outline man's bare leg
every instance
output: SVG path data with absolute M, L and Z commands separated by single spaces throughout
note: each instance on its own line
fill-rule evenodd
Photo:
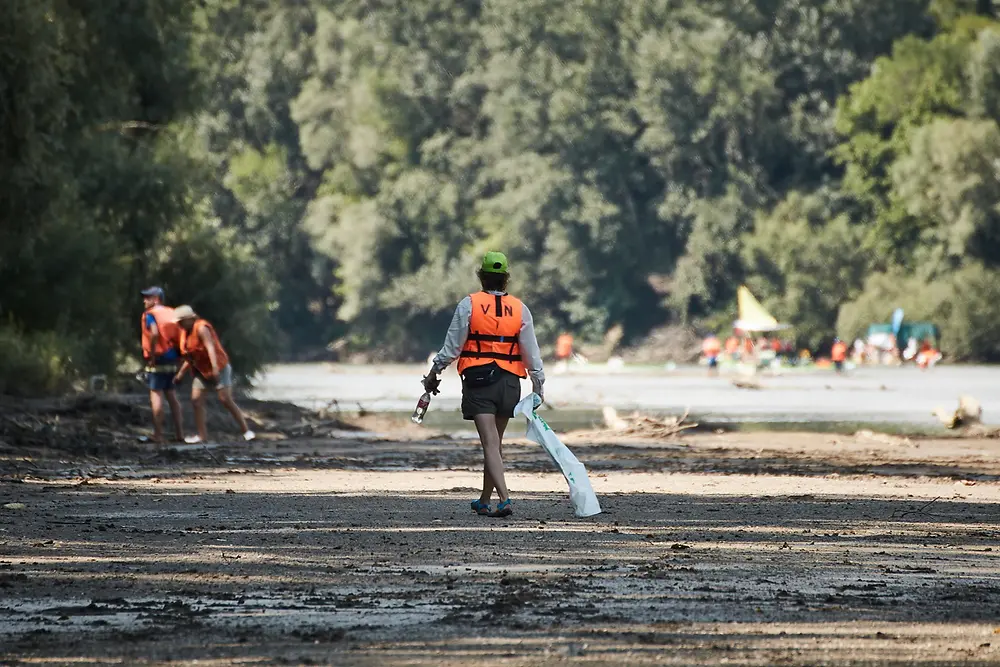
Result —
M 207 441 L 208 438 L 204 400 L 204 388 L 196 386 L 192 388 L 191 398 L 197 432 L 202 441 Z
M 508 491 L 505 480 L 501 448 L 502 444 L 498 420 L 495 415 L 489 414 L 474 415 L 474 422 L 479 434 L 484 454 L 484 481 L 487 475 L 496 489 L 501 502 L 508 500 Z
M 176 442 L 184 442 L 181 406 L 177 397 L 175 389 L 165 391 L 166 400 L 170 408 L 175 430 Z
M 483 490 L 480 499 L 480 504 L 489 505 L 495 485 L 486 467 L 484 465 L 484 473 Z M 497 416 L 495 420 L 496 427 L 500 441 L 499 449 L 502 462 L 502 440 L 504 433 L 509 421 L 509 417 L 501 417 Z
M 220 401 L 234 419 L 239 427 L 241 434 L 248 432 L 248 427 L 244 417 L 241 411 L 235 402 L 232 395 L 232 391 L 230 387 L 220 387 L 217 392 Z
M 163 391 L 150 390 L 150 400 L 152 412 L 154 431 L 153 440 L 157 443 L 163 443 L 164 399 Z

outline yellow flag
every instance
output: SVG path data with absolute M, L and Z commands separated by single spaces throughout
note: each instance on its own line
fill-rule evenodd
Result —
M 777 320 L 769 314 L 751 293 L 746 286 L 740 286 L 738 290 L 739 328 L 751 331 L 772 330 L 778 327 Z

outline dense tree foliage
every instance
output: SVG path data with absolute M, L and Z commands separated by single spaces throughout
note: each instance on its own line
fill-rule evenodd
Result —
M 181 121 L 199 111 L 198 73 L 191 65 L 193 3 L 186 0 L 150 0 L 146 2 L 59 2 L 55 0 L 8 0 L 0 10 L 0 171 L 5 177 L 0 200 L 0 340 L 0 391 L 23 392 L 58 389 L 74 374 L 115 370 L 127 354 L 136 359 L 141 286 L 153 281 L 164 283 L 172 297 L 195 304 L 224 303 L 220 317 L 245 316 L 251 329 L 256 312 L 267 299 L 265 287 L 239 247 L 224 237 L 206 207 L 198 205 L 210 194 L 208 173 L 187 149 Z M 252 371 L 263 358 L 236 344 L 233 361 Z M 239 292 L 221 300 L 224 282 L 237 277 L 243 281 Z M 183 266 L 183 275 L 172 274 L 169 267 L 185 263 L 184 257 L 200 258 Z M 191 287 L 174 290 L 182 282 Z
M 6 184 L 0 199 L 0 339 L 0 378 L 33 376 L 48 389 L 74 373 L 114 369 L 135 353 L 136 287 L 155 281 L 218 320 L 245 371 L 267 358 L 301 356 L 336 339 L 375 358 L 421 358 L 437 344 L 455 301 L 474 286 L 475 259 L 486 249 L 505 249 L 512 259 L 513 289 L 530 303 L 544 339 L 568 328 L 593 341 L 619 326 L 631 340 L 666 322 L 703 326 L 733 311 L 736 287 L 745 281 L 778 316 L 793 322 L 800 344 L 818 346 L 835 333 L 851 337 L 898 306 L 942 325 L 944 350 L 962 358 L 994 359 L 1000 352 L 993 293 L 1000 268 L 1000 32 L 990 0 L 438 0 L 385 3 L 344 0 L 152 0 L 142 3 L 7 0 L 0 11 L 0 165 Z

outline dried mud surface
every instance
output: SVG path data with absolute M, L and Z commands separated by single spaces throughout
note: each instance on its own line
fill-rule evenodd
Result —
M 987 439 L 914 440 L 870 434 L 843 436 L 786 433 L 700 434 L 661 443 L 593 433 L 570 434 L 564 439 L 587 465 L 605 514 L 577 520 L 568 505 L 564 481 L 537 446 L 515 439 L 504 448 L 517 513 L 499 521 L 472 515 L 468 505 L 481 478 L 478 443 L 373 421 L 386 437 L 353 434 L 319 422 L 308 428 L 271 430 L 258 443 L 156 450 L 148 445 L 69 453 L 41 440 L 34 449 L 5 447 L 0 459 L 0 664 L 123 664 L 550 665 L 742 664 L 751 665 L 907 665 L 1000 664 L 1000 513 L 1000 441 Z

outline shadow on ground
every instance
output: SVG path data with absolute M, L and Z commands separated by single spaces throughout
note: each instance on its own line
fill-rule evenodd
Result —
M 613 494 L 601 498 L 607 513 L 588 521 L 572 518 L 562 493 L 519 497 L 514 518 L 494 521 L 471 514 L 466 492 L 347 495 L 316 489 L 301 493 L 190 493 L 176 483 L 162 488 L 31 483 L 16 485 L 25 510 L 0 513 L 0 641 L 4 664 L 46 659 L 87 664 L 183 661 L 289 664 L 439 665 L 548 664 L 709 664 L 725 658 L 737 664 L 947 664 L 996 658 L 989 633 L 1000 613 L 1000 570 L 997 563 L 997 503 L 943 500 L 932 503 L 847 497 L 782 497 Z

